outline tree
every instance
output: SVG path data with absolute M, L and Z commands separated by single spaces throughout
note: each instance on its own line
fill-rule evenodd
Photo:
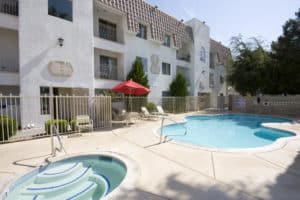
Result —
M 148 78 L 144 71 L 144 67 L 142 62 L 138 59 L 136 59 L 132 66 L 132 68 L 130 72 L 129 72 L 127 76 L 127 80 L 132 80 L 148 88 L 149 88 Z
M 263 41 L 256 38 L 251 38 L 248 42 L 243 41 L 242 36 L 238 36 L 231 39 L 231 44 L 233 47 L 232 51 L 235 57 L 234 58 L 232 65 L 229 70 L 228 81 L 234 86 L 237 91 L 243 95 L 248 95 L 246 94 L 255 95 L 269 87 L 265 84 L 269 83 L 268 77 L 267 75 L 268 71 L 268 67 L 271 66 L 271 61 L 270 52 L 266 51 L 263 45 Z
M 182 74 L 179 73 L 170 85 L 170 95 L 173 96 L 181 97 L 188 96 L 187 82 L 185 78 Z
M 277 71 L 279 86 L 279 90 L 281 93 L 298 94 L 300 93 L 300 9 L 296 14 L 296 18 L 288 20 L 283 27 L 283 35 L 279 37 L 277 41 L 272 43 L 273 58 L 277 60 Z

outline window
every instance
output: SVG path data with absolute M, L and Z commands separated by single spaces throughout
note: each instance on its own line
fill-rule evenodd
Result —
M 72 0 L 48 0 L 48 14 L 53 16 L 61 18 L 66 20 L 71 21 L 73 20 L 73 13 L 72 4 Z
M 100 73 L 98 74 L 96 74 L 97 79 L 98 77 L 104 79 L 116 80 L 118 79 L 117 68 L 117 59 L 112 57 L 104 56 L 101 55 L 100 58 Z
M 147 39 L 147 27 L 145 25 L 141 24 L 139 24 L 139 31 L 137 35 L 136 36 L 140 38 Z
M 166 34 L 164 37 L 164 40 L 163 45 L 167 47 L 170 47 L 171 45 L 171 36 Z
M 204 47 L 201 47 L 200 52 L 200 60 L 204 62 L 206 62 L 206 51 Z
M 212 88 L 214 88 L 214 84 L 215 86 L 214 81 L 214 75 L 215 74 L 211 73 L 209 75 L 209 86 Z
M 218 52 L 217 54 L 217 62 L 220 63 L 221 61 L 219 54 Z
M 211 53 L 210 54 L 210 67 L 211 69 L 215 69 L 215 62 L 216 64 L 215 59 L 215 54 Z
M 141 61 L 143 65 L 144 69 L 144 72 L 148 72 L 148 63 L 147 58 L 141 57 L 136 57 L 136 59 Z
M 169 91 L 162 91 L 162 96 L 165 97 L 171 96 Z
M 225 81 L 225 78 L 222 76 L 220 76 L 220 82 L 222 85 Z
M 163 61 L 162 66 L 162 74 L 167 75 L 171 75 L 171 65 L 167 63 L 164 63 Z
M 49 100 L 50 92 L 50 88 L 48 87 L 40 87 L 40 111 L 41 115 L 49 115 L 50 113 L 50 98 Z
M 113 41 L 116 41 L 117 39 L 117 37 L 116 24 L 111 23 L 101 19 L 99 19 L 99 37 L 105 39 Z

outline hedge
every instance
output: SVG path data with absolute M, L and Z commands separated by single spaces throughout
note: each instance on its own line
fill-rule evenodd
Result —
M 153 103 L 150 102 L 146 104 L 146 107 L 149 112 L 156 112 L 157 111 L 156 107 L 157 106 Z
M 51 125 L 57 125 L 55 126 L 59 125 L 58 126 L 59 133 L 63 133 L 67 132 L 68 126 L 68 121 L 63 119 L 51 119 L 53 120 L 49 120 L 45 122 L 45 129 L 47 134 L 48 134 L 52 133 L 50 132 L 51 128 L 50 130 Z
M 17 130 L 17 124 L 16 120 L 8 116 L 7 116 L 3 115 L 5 116 L 0 116 L 0 141 L 4 141 L 8 140 L 8 139 L 16 134 Z M 4 138 L 3 136 L 4 134 Z
M 72 131 L 76 131 L 76 119 L 74 119 L 70 121 Z

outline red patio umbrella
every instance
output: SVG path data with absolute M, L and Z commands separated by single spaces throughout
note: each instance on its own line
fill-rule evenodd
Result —
M 131 80 L 128 81 L 125 81 L 112 88 L 112 91 L 117 92 L 118 92 L 131 95 L 144 95 L 149 93 L 150 91 L 151 90 Z M 131 112 L 132 110 L 132 101 L 130 97 L 131 107 Z
M 150 91 L 151 90 L 131 80 L 123 82 L 112 88 L 112 91 L 117 92 L 118 92 L 131 95 L 144 95 L 149 93 Z

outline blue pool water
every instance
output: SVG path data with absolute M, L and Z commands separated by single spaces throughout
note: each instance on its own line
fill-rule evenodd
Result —
M 122 182 L 126 174 L 126 166 L 120 161 L 108 156 L 91 155 L 87 156 L 80 156 L 71 158 L 53 163 L 38 169 L 26 175 L 15 182 L 9 189 L 9 192 L 2 198 L 9 200 L 22 199 L 27 200 L 47 200 L 51 199 L 74 200 L 98 200 L 110 193 L 113 190 Z
M 279 138 L 295 136 L 293 133 L 281 131 L 278 130 L 265 128 L 261 126 L 262 123 L 283 122 L 290 122 L 290 120 L 281 118 L 253 115 L 245 115 L 227 114 L 225 115 L 203 116 L 192 116 L 186 117 L 187 122 L 182 124 L 172 124 L 164 127 L 163 131 L 163 135 L 167 136 L 177 141 L 191 144 L 206 147 L 226 149 L 239 148 L 250 148 L 261 147 L 272 143 Z M 183 126 L 187 127 L 187 134 L 183 136 L 185 130 Z

